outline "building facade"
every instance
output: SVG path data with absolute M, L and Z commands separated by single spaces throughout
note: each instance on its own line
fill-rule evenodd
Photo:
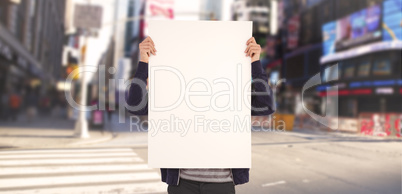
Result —
M 266 44 L 267 38 L 270 32 L 270 1 L 254 0 L 238 0 L 234 2 L 232 8 L 233 12 L 232 19 L 239 21 L 253 21 L 253 35 L 256 39 L 259 44 L 263 46 Z
M 283 58 L 284 62 L 281 75 L 287 79 L 288 86 L 286 92 L 291 94 L 282 96 L 283 101 L 291 105 L 281 104 L 280 110 L 298 115 L 300 119 L 296 123 L 301 127 L 318 127 L 332 130 L 334 129 L 370 135 L 400 136 L 402 106 L 400 102 L 401 94 L 401 53 L 402 27 L 401 12 L 402 6 L 400 0 L 324 0 L 320 1 L 284 0 L 283 47 L 284 54 Z M 318 115 L 326 117 L 330 126 L 325 126 L 315 121 L 304 111 L 297 110 L 301 105 Z M 319 75 L 320 83 L 304 91 L 302 86 L 315 75 Z M 331 123 L 338 123 L 337 127 L 332 127 Z M 337 103 L 329 103 L 334 101 L 337 97 Z
M 56 1 L 50 0 L 23 0 L 19 1 L 13 0 L 4 0 L 0 2 L 0 85 L 0 94 L 9 90 L 20 90 L 35 79 L 35 83 L 50 84 L 55 84 L 55 81 L 59 78 L 61 73 L 62 53 L 64 38 L 64 22 L 65 0 L 60 0 Z

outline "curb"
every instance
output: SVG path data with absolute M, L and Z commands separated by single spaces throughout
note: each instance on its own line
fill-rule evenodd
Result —
M 334 137 L 343 137 L 348 138 L 346 137 L 363 138 L 380 140 L 401 140 L 402 142 L 402 138 L 391 136 L 375 136 L 365 135 L 360 133 L 356 133 L 340 131 L 330 131 L 320 130 L 305 128 L 297 128 L 292 131 L 298 133 L 309 132 L 314 132 L 312 133 L 308 133 L 306 134 L 325 135 L 330 135 Z
M 104 132 L 104 134 L 108 133 L 106 134 L 108 135 L 104 135 L 102 136 L 104 137 L 92 140 L 84 141 L 86 140 L 79 142 L 81 141 L 72 143 L 66 145 L 67 147 L 70 146 L 81 146 L 85 145 L 96 144 L 106 142 L 111 140 L 116 137 L 116 136 L 111 133 L 112 132 Z

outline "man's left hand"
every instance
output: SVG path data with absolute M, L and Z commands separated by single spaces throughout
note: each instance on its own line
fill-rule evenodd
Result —
M 251 62 L 254 62 L 259 60 L 261 52 L 261 46 L 258 44 L 256 42 L 254 38 L 255 37 L 251 37 L 247 42 L 247 47 L 245 51 L 246 55 L 251 57 Z

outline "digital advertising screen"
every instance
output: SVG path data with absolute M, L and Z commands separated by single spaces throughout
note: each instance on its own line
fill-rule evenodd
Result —
M 373 33 L 373 34 L 375 37 L 376 38 L 380 37 L 381 31 L 381 6 L 379 5 L 375 5 L 377 6 L 372 6 L 366 9 L 365 20 L 367 33 Z
M 348 47 L 348 41 L 351 39 L 352 29 L 349 16 L 343 18 L 338 20 L 336 23 L 336 48 L 334 48 L 338 51 Z
M 385 0 L 383 3 L 383 40 L 385 41 L 402 40 L 402 1 L 400 0 Z
M 336 22 L 336 51 L 344 50 L 354 46 L 374 41 L 381 40 L 382 35 L 381 24 L 381 5 L 375 5 L 370 7 L 354 13 L 341 19 Z
M 360 64 L 358 68 L 358 72 L 357 73 L 359 77 L 365 77 L 369 76 L 370 72 L 371 65 L 370 61 L 364 61 L 361 63 Z
M 380 60 L 375 60 L 373 67 L 373 75 L 378 76 L 383 76 L 390 75 L 392 72 L 392 68 L 391 63 L 389 59 L 378 59 Z
M 335 48 L 336 37 L 336 33 L 337 35 L 336 28 L 337 23 L 335 22 L 331 22 L 326 24 L 322 26 L 323 38 L 323 55 L 325 56 L 336 53 L 335 52 Z
M 359 38 L 363 36 L 367 33 L 366 22 L 366 10 L 362 10 L 360 11 L 355 13 L 350 16 L 351 34 L 350 38 L 354 39 Z
M 346 65 L 344 69 L 344 73 L 343 74 L 344 78 L 350 78 L 354 77 L 355 67 L 354 65 Z
M 378 0 L 376 4 L 341 18 L 335 21 L 324 24 L 322 27 L 323 38 L 322 49 L 324 57 L 330 55 L 343 51 L 348 50 L 374 42 L 381 42 L 402 41 L 402 0 L 384 0 L 381 5 Z M 365 49 L 376 50 L 381 50 L 385 48 L 380 48 L 373 45 L 373 47 L 368 47 Z

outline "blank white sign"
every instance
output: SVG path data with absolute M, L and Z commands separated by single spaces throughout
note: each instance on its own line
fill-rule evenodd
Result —
M 251 60 L 244 52 L 247 40 L 252 37 L 252 22 L 191 21 L 149 21 L 149 35 L 153 40 L 157 51 L 156 56 L 150 57 L 149 66 L 148 147 L 148 165 L 153 168 L 251 168 L 251 132 L 250 113 Z

